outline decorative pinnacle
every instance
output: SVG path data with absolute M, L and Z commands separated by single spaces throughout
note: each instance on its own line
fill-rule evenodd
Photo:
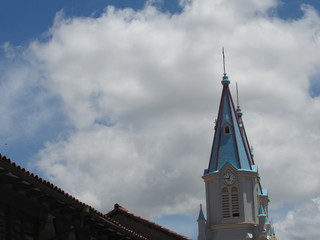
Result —
M 237 101 L 237 107 L 241 106 L 239 104 L 239 99 L 238 86 L 237 81 L 236 83 L 236 87 Z
M 223 77 L 221 82 L 222 84 L 227 86 L 228 84 L 229 86 L 230 80 L 228 78 L 227 73 L 226 75 L 225 59 L 224 48 L 222 48 L 223 62 L 223 71 L 224 69 Z
M 225 64 L 225 60 L 224 47 L 222 48 L 223 60 L 223 73 L 224 71 L 223 75 L 226 76 L 227 75 L 226 72 Z
M 203 214 L 202 208 L 202 204 L 200 204 L 200 209 L 198 219 L 197 221 L 200 222 L 198 221 L 203 221 L 204 220 L 205 222 L 205 218 Z
M 238 85 L 236 81 L 236 86 L 237 100 L 237 107 L 236 111 L 238 116 L 241 117 L 242 117 L 243 114 L 242 113 L 239 102 L 239 98 L 238 87 Z

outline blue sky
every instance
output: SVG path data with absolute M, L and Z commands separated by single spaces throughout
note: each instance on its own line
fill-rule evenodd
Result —
M 98 0 L 94 1 L 76 0 L 41 1 L 37 0 L 24 1 L 18 0 L 6 0 L 0 2 L 0 28 L 1 32 L 0 39 L 0 44 L 9 43 L 16 47 L 26 47 L 32 41 L 36 39 L 44 39 L 43 35 L 52 25 L 57 12 L 63 10 L 66 16 L 73 17 L 99 17 L 104 11 L 107 6 L 111 5 L 117 8 L 132 8 L 140 11 L 145 5 L 146 0 Z M 31 156 L 38 150 L 40 145 L 50 138 L 54 137 L 57 132 L 57 128 L 65 130 L 69 128 L 63 124 L 63 121 L 56 121 L 60 126 L 45 126 L 46 130 L 46 135 L 40 135 L 33 141 L 23 138 L 19 140 L 20 151 L 13 151 L 10 155 L 16 159 L 21 159 L 21 156 Z M 271 10 L 271 14 L 285 20 L 292 20 L 301 18 L 304 13 L 301 9 L 301 4 L 309 4 L 320 10 L 320 2 L 315 0 L 308 0 L 304 1 L 294 0 L 281 1 L 277 8 Z M 165 1 L 160 1 L 156 4 L 163 12 L 178 13 L 182 11 L 178 0 Z M 312 96 L 318 96 L 320 91 L 319 82 L 316 80 L 318 76 L 314 76 L 311 80 L 311 85 L 310 92 Z M 55 104 L 59 104 L 59 99 L 48 99 L 50 105 Z M 1 151 L 6 151 L 9 147 L 10 138 L 4 141 L 7 147 Z M 54 117 L 57 118 L 63 118 L 60 112 L 57 112 Z M 1 67 L 5 68 L 5 62 Z
M 0 69 L 1 107 L 0 152 L 19 164 L 33 171 L 102 211 L 108 211 L 116 201 L 137 214 L 154 220 L 180 233 L 196 238 L 196 220 L 199 204 L 204 202 L 204 188 L 201 176 L 208 163 L 212 138 L 212 124 L 216 115 L 221 87 L 221 47 L 226 46 L 227 68 L 232 84 L 239 80 L 241 102 L 249 140 L 254 144 L 260 173 L 271 195 L 271 207 L 275 222 L 284 227 L 278 230 L 282 236 L 297 240 L 294 230 L 300 223 L 290 221 L 290 217 L 309 213 L 310 207 L 319 203 L 319 186 L 316 160 L 320 155 L 315 146 L 319 144 L 319 58 L 319 18 L 320 2 L 316 0 L 302 1 L 251 0 L 231 1 L 227 7 L 218 0 L 195 0 L 198 4 L 180 7 L 179 0 L 149 1 L 150 9 L 143 0 L 97 0 L 93 1 L 73 0 L 42 1 L 38 0 L 5 0 L 0 2 Z M 306 171 L 317 180 L 306 186 L 300 180 Z M 107 5 L 113 5 L 116 9 L 133 8 L 134 11 L 106 11 Z M 136 194 L 128 201 L 125 193 L 129 188 Z M 285 134 L 278 135 L 284 129 L 291 129 Z M 114 196 L 103 194 L 108 191 L 114 192 Z M 305 126 L 314 126 L 309 133 Z M 314 239 L 311 230 L 308 239 Z M 288 228 L 291 235 L 284 235 Z M 308 163 L 315 167 L 309 170 Z M 289 185 L 288 178 L 295 182 Z M 112 184 L 124 187 L 113 188 Z M 285 171 L 278 170 L 285 166 Z M 320 218 L 320 213 L 313 218 Z
M 19 0 L 5 0 L 0 2 L 0 26 L 1 32 L 0 39 L 0 43 L 8 41 L 15 45 L 25 44 L 35 38 L 37 38 L 50 27 L 57 12 L 63 9 L 68 16 L 99 16 L 107 5 L 112 5 L 118 8 L 127 8 L 142 9 L 145 3 L 145 0 L 98 0 L 91 1 L 81 0 L 59 0 L 55 1 L 45 0 L 46 1 L 34 0 L 25 1 Z M 316 0 L 307 0 L 303 1 L 297 0 L 286 0 L 275 10 L 275 14 L 284 19 L 296 19 L 302 16 L 302 12 L 300 8 L 301 3 L 309 4 L 320 10 L 320 3 Z M 164 0 L 160 5 L 162 10 L 173 13 L 181 11 L 178 0 Z
M 44 32 L 52 25 L 54 17 L 59 10 L 64 10 L 67 16 L 99 16 L 108 5 L 112 5 L 118 8 L 126 8 L 128 7 L 136 9 L 142 9 L 144 5 L 145 0 L 96 0 L 92 1 L 80 0 L 59 0 L 55 1 L 45 0 L 47 1 L 34 0 L 26 1 L 16 0 L 10 1 L 6 0 L 0 2 L 0 28 L 2 33 L 0 38 L 0 42 L 9 41 L 14 44 L 21 44 L 29 42 L 30 40 L 40 36 Z M 180 10 L 178 3 L 178 0 L 173 0 L 169 1 L 165 1 L 161 6 L 166 11 L 175 12 Z

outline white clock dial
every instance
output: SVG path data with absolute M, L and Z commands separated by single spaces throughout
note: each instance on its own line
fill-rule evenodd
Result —
M 235 181 L 235 175 L 233 174 L 234 173 L 229 172 L 225 173 L 223 177 L 226 184 L 229 185 L 233 184 Z

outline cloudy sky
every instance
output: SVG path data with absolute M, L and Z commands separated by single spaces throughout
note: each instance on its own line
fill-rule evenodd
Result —
M 253 147 L 263 186 L 269 189 L 270 209 L 279 239 L 318 239 L 318 223 L 320 219 L 320 123 L 320 4 L 318 0 L 293 1 L 263 0 L 167 0 L 163 1 L 127 0 L 109 0 L 25 1 L 13 0 L 0 2 L 0 152 L 14 161 L 52 182 L 81 200 L 104 212 L 110 211 L 117 202 L 136 214 L 157 222 L 196 240 L 196 220 L 200 203 L 205 203 L 204 184 L 201 178 L 203 171 L 208 165 L 213 135 L 213 124 L 217 114 L 221 90 L 222 64 L 221 47 L 225 46 L 227 72 L 231 81 L 230 88 L 234 94 L 237 81 L 244 122 L 249 139 Z

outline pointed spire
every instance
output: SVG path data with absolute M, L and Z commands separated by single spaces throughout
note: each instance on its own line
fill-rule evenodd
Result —
M 267 216 L 265 212 L 262 203 L 260 206 L 258 217 L 266 217 Z
M 199 215 L 197 221 L 205 220 L 204 221 L 206 220 L 203 213 L 202 208 L 202 204 L 200 204 L 200 208 Z
M 252 164 L 254 165 L 253 157 L 251 153 L 250 148 L 241 117 L 242 115 L 240 107 L 236 111 L 229 87 L 230 82 L 225 71 L 225 59 L 224 50 L 223 48 L 224 75 L 222 81 L 223 86 L 217 121 L 215 127 L 215 132 L 209 166 L 205 173 L 206 174 L 219 170 L 227 163 L 233 165 L 236 169 L 253 170 Z
M 271 224 L 268 217 L 266 217 L 265 225 L 266 224 L 267 225 L 271 225 Z
M 275 236 L 275 234 L 276 236 L 274 227 L 273 223 L 273 219 L 271 219 L 270 225 L 271 223 L 270 228 L 270 234 L 271 236 Z

